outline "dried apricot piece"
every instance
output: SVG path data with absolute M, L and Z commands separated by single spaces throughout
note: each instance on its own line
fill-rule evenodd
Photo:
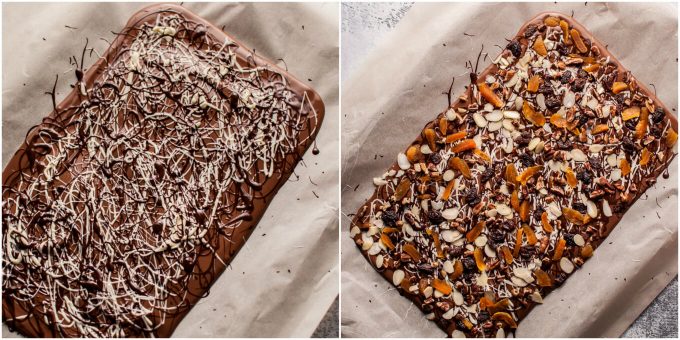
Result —
M 409 190 L 411 186 L 412 183 L 411 183 L 410 179 L 404 176 L 402 180 L 397 186 L 393 195 L 394 200 L 396 201 L 400 201 L 406 194 Z
M 585 216 L 578 211 L 567 207 L 563 207 L 562 212 L 566 219 L 570 222 L 577 225 L 583 225 L 585 222 Z
M 480 299 L 479 303 L 480 307 L 481 310 L 485 310 L 489 307 L 493 306 L 494 304 L 495 303 L 485 296 L 484 296 Z
M 449 162 L 449 166 L 454 169 L 458 170 L 464 177 L 468 179 L 472 178 L 471 173 L 469 167 L 465 161 L 458 157 L 453 157 Z
M 564 20 L 561 20 L 559 24 L 562 29 L 563 33 L 563 40 L 566 46 L 567 45 L 571 45 L 571 41 L 569 31 L 569 27 L 568 23 Z
M 463 266 L 461 261 L 460 260 L 456 260 L 454 263 L 454 272 L 449 275 L 449 279 L 452 281 L 456 280 L 458 278 L 462 275 L 463 271 Z
M 527 181 L 533 176 L 539 172 L 543 170 L 543 166 L 537 165 L 538 166 L 533 166 L 526 169 L 518 176 L 517 177 L 517 181 L 521 183 L 523 184 L 521 185 L 526 185 Z
M 418 160 L 421 154 L 420 149 L 420 148 L 414 145 L 408 148 L 406 152 L 406 156 L 408 160 L 412 163 Z
M 445 188 L 444 192 L 442 194 L 442 200 L 444 201 L 448 201 L 450 197 L 453 190 L 453 186 L 454 186 L 456 181 L 452 180 L 451 179 Z
M 618 94 L 618 93 L 628 89 L 628 84 L 627 84 L 624 82 L 614 82 L 612 86 L 612 91 L 614 94 Z
M 480 272 L 485 271 L 486 269 L 486 265 L 483 258 L 483 252 L 480 247 L 476 247 L 473 253 L 476 265 Z
M 556 114 L 551 115 L 550 119 L 550 123 L 554 125 L 559 128 L 563 128 L 567 126 L 567 120 L 559 114 L 558 113 L 554 113 Z
M 599 70 L 600 66 L 599 64 L 589 64 L 584 66 L 583 65 L 582 69 L 587 72 L 592 73 L 596 72 Z
M 570 32 L 572 38 L 576 47 L 580 53 L 584 53 L 588 52 L 588 49 L 581 37 L 579 32 L 575 29 L 571 29 Z
M 541 216 L 541 223 L 544 231 L 549 234 L 553 232 L 553 229 L 549 222 L 548 215 L 548 213 L 544 211 Z
M 527 91 L 532 93 L 536 93 L 538 90 L 540 83 L 541 77 L 538 75 L 533 75 L 529 80 L 527 86 Z
M 637 118 L 640 116 L 640 107 L 636 106 L 635 106 L 624 109 L 622 112 L 622 119 L 625 121 L 632 119 Z
M 519 210 L 519 216 L 521 221 L 526 223 L 529 219 L 529 215 L 530 205 L 528 201 L 529 200 L 524 200 L 521 204 Z
M 520 210 L 520 201 L 518 195 L 518 191 L 516 188 L 511 195 L 511 201 L 510 199 L 511 206 L 514 210 L 519 212 Z
M 441 243 L 439 235 L 439 233 L 435 231 L 435 232 L 432 233 L 433 241 L 437 253 L 437 257 L 439 258 L 443 258 L 445 256 L 441 247 Z
M 420 262 L 421 256 L 414 245 L 410 243 L 406 243 L 403 247 L 403 251 L 407 253 L 414 261 L 415 262 Z
M 642 150 L 641 155 L 641 157 L 639 163 L 640 166 L 646 166 L 649 162 L 651 158 L 651 153 L 646 147 Z
M 552 259 L 553 261 L 557 261 L 561 259 L 563 255 L 564 250 L 566 246 L 566 242 L 567 241 L 562 238 L 560 238 L 557 243 L 555 247 L 555 251 Z
M 677 141 L 678 137 L 678 135 L 676 131 L 675 131 L 671 128 L 669 128 L 667 134 L 666 133 L 665 143 L 667 147 L 671 147 L 675 145 Z
M 468 242 L 473 242 L 481 233 L 485 227 L 486 225 L 485 221 L 480 221 L 466 234 L 466 238 Z
M 472 139 L 467 139 L 463 140 L 452 148 L 451 151 L 455 153 L 460 153 L 466 151 L 471 150 L 476 148 L 476 144 L 474 140 Z
M 462 321 L 463 325 L 469 330 L 473 328 L 475 326 L 466 318 L 465 317 Z
M 548 273 L 539 268 L 534 271 L 534 275 L 535 275 L 537 280 L 537 284 L 542 287 L 549 287 L 553 285 L 552 279 Z
M 498 301 L 492 305 L 487 307 L 487 311 L 491 314 L 493 314 L 509 310 L 510 306 L 510 302 L 508 298 L 505 298 Z
M 399 232 L 399 229 L 392 227 L 386 227 L 382 229 L 382 233 L 384 234 L 397 233 Z
M 534 231 L 528 224 L 525 223 L 521 225 L 524 230 L 524 234 L 526 234 L 527 238 L 527 243 L 532 246 L 536 244 L 538 241 Z
M 498 313 L 493 314 L 491 318 L 494 321 L 498 321 L 504 323 L 510 327 L 514 329 L 518 327 L 511 315 L 505 312 L 496 312 Z
M 577 186 L 578 182 L 578 180 L 573 171 L 570 167 L 567 167 L 565 173 L 567 182 L 570 187 L 574 188 Z
M 505 262 L 505 263 L 509 265 L 513 263 L 513 257 L 508 247 L 504 245 L 500 247 L 503 258 Z
M 448 120 L 446 117 L 442 117 L 439 121 L 439 126 L 440 132 L 442 135 L 446 135 L 447 134 L 448 126 Z
M 638 139 L 643 139 L 647 131 L 648 123 L 649 111 L 646 107 L 642 107 L 641 110 L 639 119 L 635 129 L 635 137 Z
M 539 127 L 542 127 L 545 123 L 545 117 L 542 113 L 538 113 L 529 105 L 527 101 L 524 101 L 522 108 L 523 114 L 526 119 L 533 124 Z
M 581 249 L 581 256 L 585 258 L 587 258 L 591 257 L 593 253 L 593 249 L 591 243 L 587 244 Z
M 486 162 L 491 162 L 491 160 L 490 156 L 481 150 L 477 148 L 476 147 L 473 151 L 474 154 Z
M 500 98 L 485 82 L 478 83 L 478 89 L 483 98 L 487 100 L 490 103 L 497 108 L 501 108 L 503 106 L 503 102 L 501 98 Z
M 450 295 L 452 291 L 452 286 L 451 288 L 450 284 L 443 280 L 440 280 L 436 278 L 435 277 L 432 283 L 432 287 L 443 294 L 445 296 L 446 296 Z
M 546 26 L 553 27 L 558 26 L 560 22 L 559 18 L 553 16 L 549 16 L 544 19 L 544 23 Z
M 591 133 L 593 135 L 599 134 L 607 131 L 609 128 L 607 124 L 598 124 L 592 128 Z
M 391 250 L 395 249 L 395 247 L 391 240 L 387 234 L 383 232 L 380 237 L 381 242 Z
M 467 136 L 467 132 L 465 131 L 461 131 L 448 135 L 447 136 L 445 140 L 446 143 L 452 143 L 456 141 L 460 140 L 466 137 Z
M 516 258 L 519 256 L 520 250 L 522 244 L 523 232 L 523 228 L 518 228 L 517 231 L 514 249 L 513 250 L 513 257 Z
M 626 158 L 623 158 L 620 162 L 619 169 L 620 167 L 622 176 L 626 176 L 631 173 L 631 168 L 629 163 Z
M 427 141 L 428 145 L 432 151 L 436 151 L 436 134 L 434 130 L 429 128 L 423 130 L 423 135 Z
M 546 56 L 547 54 L 547 50 L 544 43 L 542 36 L 539 35 L 536 39 L 532 47 L 538 54 L 542 56 Z
M 517 178 L 518 173 L 517 172 L 515 167 L 513 163 L 508 163 L 506 166 L 505 173 L 506 181 L 515 185 L 518 183 Z

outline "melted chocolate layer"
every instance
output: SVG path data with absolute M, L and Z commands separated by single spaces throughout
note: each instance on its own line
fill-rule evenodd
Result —
M 30 129 L 25 141 L 3 172 L 3 320 L 12 328 L 27 336 L 58 337 L 168 336 L 197 301 L 208 294 L 208 290 L 243 245 L 279 188 L 284 184 L 318 132 L 325 109 L 318 94 L 286 72 L 253 53 L 236 40 L 184 8 L 174 5 L 155 5 L 135 13 L 104 55 L 85 73 L 78 69 L 74 89 L 39 126 Z

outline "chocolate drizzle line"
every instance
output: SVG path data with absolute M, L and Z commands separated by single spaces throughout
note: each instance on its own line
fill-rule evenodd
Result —
M 76 73 L 77 82 L 73 92 L 58 106 L 55 99 L 56 80 L 51 95 L 55 111 L 27 133 L 24 145 L 17 152 L 3 173 L 3 318 L 9 327 L 29 336 L 121 337 L 126 336 L 169 336 L 185 314 L 202 297 L 245 242 L 278 189 L 283 185 L 316 135 L 323 116 L 323 104 L 315 92 L 269 62 L 250 53 L 245 47 L 180 6 L 159 4 L 138 12 L 118 36 L 103 58 L 83 75 L 86 42 Z

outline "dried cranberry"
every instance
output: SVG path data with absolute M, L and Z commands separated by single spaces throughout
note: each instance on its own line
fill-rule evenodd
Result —
M 473 272 L 477 270 L 477 266 L 476 265 L 475 260 L 468 256 L 469 257 L 464 257 L 461 261 L 463 265 L 465 271 L 469 273 L 469 272 Z
M 571 88 L 573 92 L 578 92 L 582 91 L 585 86 L 586 82 L 587 82 L 585 78 L 577 78 L 573 83 Z
M 552 111 L 558 111 L 561 106 L 561 100 L 555 95 L 550 95 L 546 97 L 545 101 L 546 107 Z
M 565 233 L 563 236 L 563 237 L 565 240 L 567 245 L 572 247 L 576 246 L 576 244 L 574 240 L 574 234 Z
M 394 211 L 390 210 L 386 211 L 384 211 L 381 217 L 383 221 L 386 225 L 395 225 L 396 222 L 398 218 L 398 214 Z
M 652 115 L 652 121 L 657 124 L 662 122 L 663 121 L 665 116 L 665 112 L 662 108 L 658 107 L 658 109 L 657 107 Z
M 567 70 L 568 71 L 563 72 L 560 78 L 560 82 L 563 84 L 568 84 L 571 79 L 571 72 Z
M 440 163 L 442 160 L 442 159 L 441 155 L 437 152 L 433 153 L 429 156 L 429 161 L 434 164 L 436 165 Z
M 524 153 L 524 154 L 519 155 L 519 159 L 522 165 L 526 167 L 534 166 L 535 162 L 532 156 L 528 153 Z
M 439 224 L 443 222 L 445 220 L 442 215 L 441 212 L 434 210 L 430 210 L 428 213 L 428 217 L 431 223 L 434 224 Z
M 522 52 L 522 48 L 520 44 L 517 40 L 512 40 L 506 47 L 512 54 L 515 58 L 519 58 L 520 57 Z
M 583 170 L 577 174 L 577 179 L 587 185 L 591 184 L 592 180 L 592 175 L 589 171 L 585 170 Z
M 585 204 L 578 202 L 572 204 L 572 208 L 578 211 L 583 214 L 584 214 L 587 212 L 587 208 L 585 205 Z

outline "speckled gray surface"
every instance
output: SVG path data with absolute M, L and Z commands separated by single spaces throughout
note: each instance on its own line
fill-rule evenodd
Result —
M 414 3 L 342 3 L 342 33 L 341 37 L 342 43 L 341 60 L 342 68 L 341 81 L 346 80 L 361 59 L 379 42 L 383 35 L 397 25 L 400 20 L 408 11 Z M 676 277 L 646 309 L 621 337 L 645 337 L 678 338 L 678 281 Z
M 337 297 L 315 331 L 312 335 L 312 338 L 335 338 L 339 337 L 339 301 Z

